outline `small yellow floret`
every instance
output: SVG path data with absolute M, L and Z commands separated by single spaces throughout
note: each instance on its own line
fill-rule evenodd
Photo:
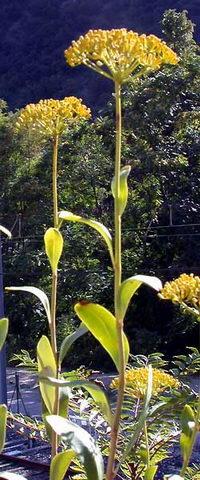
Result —
M 166 283 L 160 293 L 159 296 L 163 299 L 171 300 L 173 303 L 184 304 L 193 307 L 198 311 L 200 311 L 200 277 L 196 276 L 192 274 L 188 275 L 189 274 L 181 274 L 180 277 L 170 282 L 166 282 Z
M 69 124 L 79 121 L 82 119 L 88 119 L 90 116 L 90 109 L 85 106 L 82 102 L 82 100 L 72 96 L 73 97 L 66 97 L 62 100 L 49 99 L 41 100 L 36 104 L 29 104 L 23 109 L 22 109 L 17 121 L 16 127 L 18 131 L 28 127 L 39 132 L 46 137 L 54 137 L 63 133 L 63 132 Z
M 73 41 L 71 46 L 65 52 L 65 57 L 68 64 L 73 67 L 74 66 L 83 64 L 95 70 L 120 84 L 126 82 L 133 73 L 137 76 L 146 72 L 146 71 L 159 69 L 164 64 L 175 64 L 179 61 L 177 55 L 162 41 L 154 35 L 138 35 L 138 33 L 124 29 L 114 29 L 110 30 L 90 30 L 85 36 L 81 36 L 77 41 Z
M 131 396 L 138 398 L 144 398 L 147 389 L 148 377 L 148 368 L 144 367 L 140 368 L 127 370 L 125 374 L 125 391 Z M 175 388 L 179 388 L 180 384 L 177 379 L 176 379 L 171 375 L 160 369 L 153 368 L 153 381 L 152 394 L 155 396 L 168 389 Z M 118 389 L 119 383 L 119 379 L 115 378 L 111 384 L 111 388 Z

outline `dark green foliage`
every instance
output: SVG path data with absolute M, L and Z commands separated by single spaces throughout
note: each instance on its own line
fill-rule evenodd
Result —
M 185 52 L 183 51 L 187 49 L 191 49 L 192 44 L 195 48 L 195 42 L 193 41 L 194 25 L 191 20 L 188 19 L 187 15 L 188 11 L 177 12 L 174 8 L 165 12 L 163 16 L 162 24 L 163 28 L 163 33 L 166 39 L 166 41 L 170 46 L 171 48 L 175 49 L 178 54 Z

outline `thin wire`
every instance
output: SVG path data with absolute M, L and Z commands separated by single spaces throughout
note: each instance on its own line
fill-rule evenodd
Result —
M 21 236 L 12 237 L 11 239 L 3 238 L 2 236 L 2 242 L 8 244 L 12 242 L 16 242 L 18 241 L 22 242 L 27 240 L 36 241 L 43 240 L 44 236 L 42 235 L 38 235 L 36 236 L 27 236 L 19 237 Z M 192 236 L 190 237 L 196 236 L 200 236 L 200 233 L 194 233 L 190 232 L 192 233 L 182 233 L 172 234 L 170 233 L 154 235 L 149 233 L 148 235 L 142 235 L 143 238 L 152 237 L 150 238 L 169 237 L 179 237 Z M 138 232 L 142 231 L 142 229 L 140 230 L 135 230 L 128 229 L 123 231 L 125 232 L 123 233 L 131 233 L 135 234 Z M 70 232 L 63 229 L 62 233 L 64 233 L 68 234 Z

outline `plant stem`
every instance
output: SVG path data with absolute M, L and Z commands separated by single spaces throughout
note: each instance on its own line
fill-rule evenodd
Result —
M 148 438 L 147 425 L 146 420 L 144 423 L 144 430 L 145 442 L 147 454 L 147 468 L 149 467 L 150 463 L 150 459 L 149 444 Z
M 58 150 L 58 144 L 59 136 L 57 135 L 56 134 L 53 140 L 53 156 L 52 175 L 52 183 L 53 203 L 53 212 L 54 228 L 57 228 L 58 226 L 58 202 L 57 183 L 57 170 Z
M 115 83 L 116 120 L 116 138 L 115 161 L 115 188 L 114 211 L 115 235 L 115 257 L 114 280 L 114 297 L 115 311 L 117 334 L 118 340 L 119 360 L 120 364 L 119 369 L 119 384 L 117 402 L 111 433 L 110 449 L 109 454 L 106 476 L 106 480 L 112 480 L 115 476 L 115 460 L 118 437 L 119 427 L 124 394 L 125 380 L 125 364 L 123 340 L 123 321 L 120 319 L 118 309 L 118 294 L 121 283 L 121 220 L 119 200 L 120 194 L 120 178 L 121 156 L 121 132 L 122 128 L 121 105 L 121 85 L 116 82 Z
M 52 273 L 51 303 L 51 343 L 52 349 L 57 367 L 57 379 L 58 377 L 58 360 L 57 349 L 56 326 L 56 315 L 57 293 L 57 268 L 56 271 Z M 59 138 L 57 134 L 53 140 L 53 154 L 52 177 L 52 182 L 53 204 L 53 212 L 54 228 L 58 228 L 58 205 L 57 182 L 57 171 L 58 149 L 58 142 Z M 57 454 L 58 446 L 58 435 L 52 430 L 51 445 L 51 459 Z M 53 412 L 56 416 L 59 412 L 59 392 L 58 387 L 55 387 L 55 400 Z

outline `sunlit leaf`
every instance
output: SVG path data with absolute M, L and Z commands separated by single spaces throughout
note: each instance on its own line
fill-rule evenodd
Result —
M 68 414 L 69 400 L 71 396 L 71 391 L 69 387 L 68 386 L 64 386 L 60 388 L 59 389 L 59 415 L 63 417 L 63 418 L 67 418 Z M 57 385 L 56 385 L 57 387 L 59 386 Z
M 85 302 L 81 302 L 75 305 L 75 311 L 80 319 L 86 326 L 93 335 L 100 343 L 103 347 L 110 355 L 118 370 L 119 370 L 119 356 L 118 341 L 116 324 L 116 320 L 112 313 L 102 306 L 98 304 L 89 303 Z M 128 340 L 125 334 L 123 334 L 123 339 L 125 359 L 125 363 L 127 363 L 129 355 L 129 345 Z
M 75 456 L 75 452 L 72 450 L 66 450 L 66 451 L 59 453 L 52 459 L 50 467 L 50 480 L 63 480 L 64 477 L 69 467 L 72 460 Z
M 35 295 L 41 302 L 45 310 L 49 324 L 51 324 L 51 320 L 50 307 L 49 300 L 46 294 L 40 289 L 36 287 L 30 286 L 24 286 L 16 287 L 10 286 L 12 287 L 7 287 L 4 289 L 8 292 L 11 291 L 23 291 L 31 293 Z
M 164 480 L 183 480 L 185 479 L 181 476 L 174 474 L 176 475 L 166 475 L 164 476 Z
M 5 342 L 7 336 L 8 330 L 9 320 L 7 318 L 3 318 L 1 319 L 0 320 L 0 350 L 1 350 Z
M 59 230 L 55 228 L 49 228 L 46 232 L 44 236 L 45 248 L 46 253 L 50 263 L 52 270 L 52 272 L 55 272 L 58 266 L 58 263 L 60 259 L 62 253 L 63 247 L 63 238 Z
M 39 375 L 42 375 L 42 377 L 51 377 L 56 378 L 57 370 L 55 359 L 53 353 L 50 342 L 46 336 L 42 336 L 38 343 L 37 347 L 37 351 L 38 369 Z M 49 413 L 53 412 L 55 402 L 56 388 L 53 386 L 43 382 L 44 381 L 40 381 L 40 389 L 43 400 L 46 406 Z
M 3 472 L 0 473 L 0 479 L 11 480 L 27 480 L 27 477 L 25 477 L 21 475 L 7 471 Z
M 68 352 L 75 341 L 88 331 L 87 327 L 84 325 L 80 325 L 80 327 L 74 332 L 66 337 L 63 341 L 60 348 L 59 358 L 59 362 L 61 365 L 63 361 Z
M 191 405 L 185 405 L 182 412 L 181 416 L 181 420 L 182 432 L 180 438 L 180 445 L 183 457 L 184 462 L 187 462 L 188 459 L 194 442 L 194 437 L 193 433 L 195 428 L 195 416 L 194 412 L 190 406 Z
M 158 468 L 158 466 L 154 465 L 150 465 L 152 466 L 147 467 L 146 472 L 145 470 L 144 480 L 153 480 L 155 476 L 156 472 Z
M 6 429 L 7 413 L 7 409 L 6 405 L 2 404 L 0 406 L 0 452 L 3 450 L 5 442 L 6 433 Z
M 127 180 L 131 170 L 131 167 L 127 165 L 122 168 L 120 174 L 120 186 L 119 205 L 119 211 L 120 215 L 122 215 L 126 207 L 128 196 L 128 187 Z M 112 193 L 114 198 L 115 198 L 115 177 L 114 177 L 111 184 Z
M 113 265 L 114 263 L 114 259 L 112 243 L 112 238 L 110 233 L 108 229 L 102 224 L 100 222 L 89 219 L 79 216 L 67 211 L 61 211 L 59 214 L 59 219 L 62 220 L 81 223 L 89 226 L 98 231 L 103 238 L 107 245 L 111 258 Z
M 79 459 L 84 466 L 87 476 L 87 480 L 103 480 L 104 476 L 104 472 L 103 459 L 100 451 L 94 440 L 88 432 L 82 428 L 63 418 L 55 415 L 52 415 L 47 417 L 48 422 L 52 428 L 58 435 L 62 437 L 62 440 L 66 442 L 67 446 L 74 451 L 77 455 Z
M 124 281 L 122 283 L 119 290 L 118 301 L 118 305 L 120 312 L 121 319 L 125 318 L 124 317 L 130 301 L 132 297 L 138 289 L 142 284 L 149 286 L 155 290 L 158 291 L 162 288 L 162 284 L 160 280 L 156 277 L 143 275 L 137 275 L 132 277 L 131 277 Z
M 4 234 L 10 238 L 12 237 L 12 235 L 10 231 L 6 228 L 4 226 L 0 225 L 0 232 L 4 233 Z
M 112 414 L 109 403 L 108 399 L 104 391 L 97 385 L 96 384 L 89 381 L 82 380 L 66 381 L 62 379 L 56 379 L 49 377 L 47 377 L 42 380 L 46 383 L 48 383 L 48 382 L 52 385 L 60 387 L 68 387 L 69 389 L 76 388 L 82 388 L 88 391 L 88 392 L 94 400 L 95 402 L 99 407 L 102 413 L 105 417 L 107 421 L 111 426 L 112 422 Z

